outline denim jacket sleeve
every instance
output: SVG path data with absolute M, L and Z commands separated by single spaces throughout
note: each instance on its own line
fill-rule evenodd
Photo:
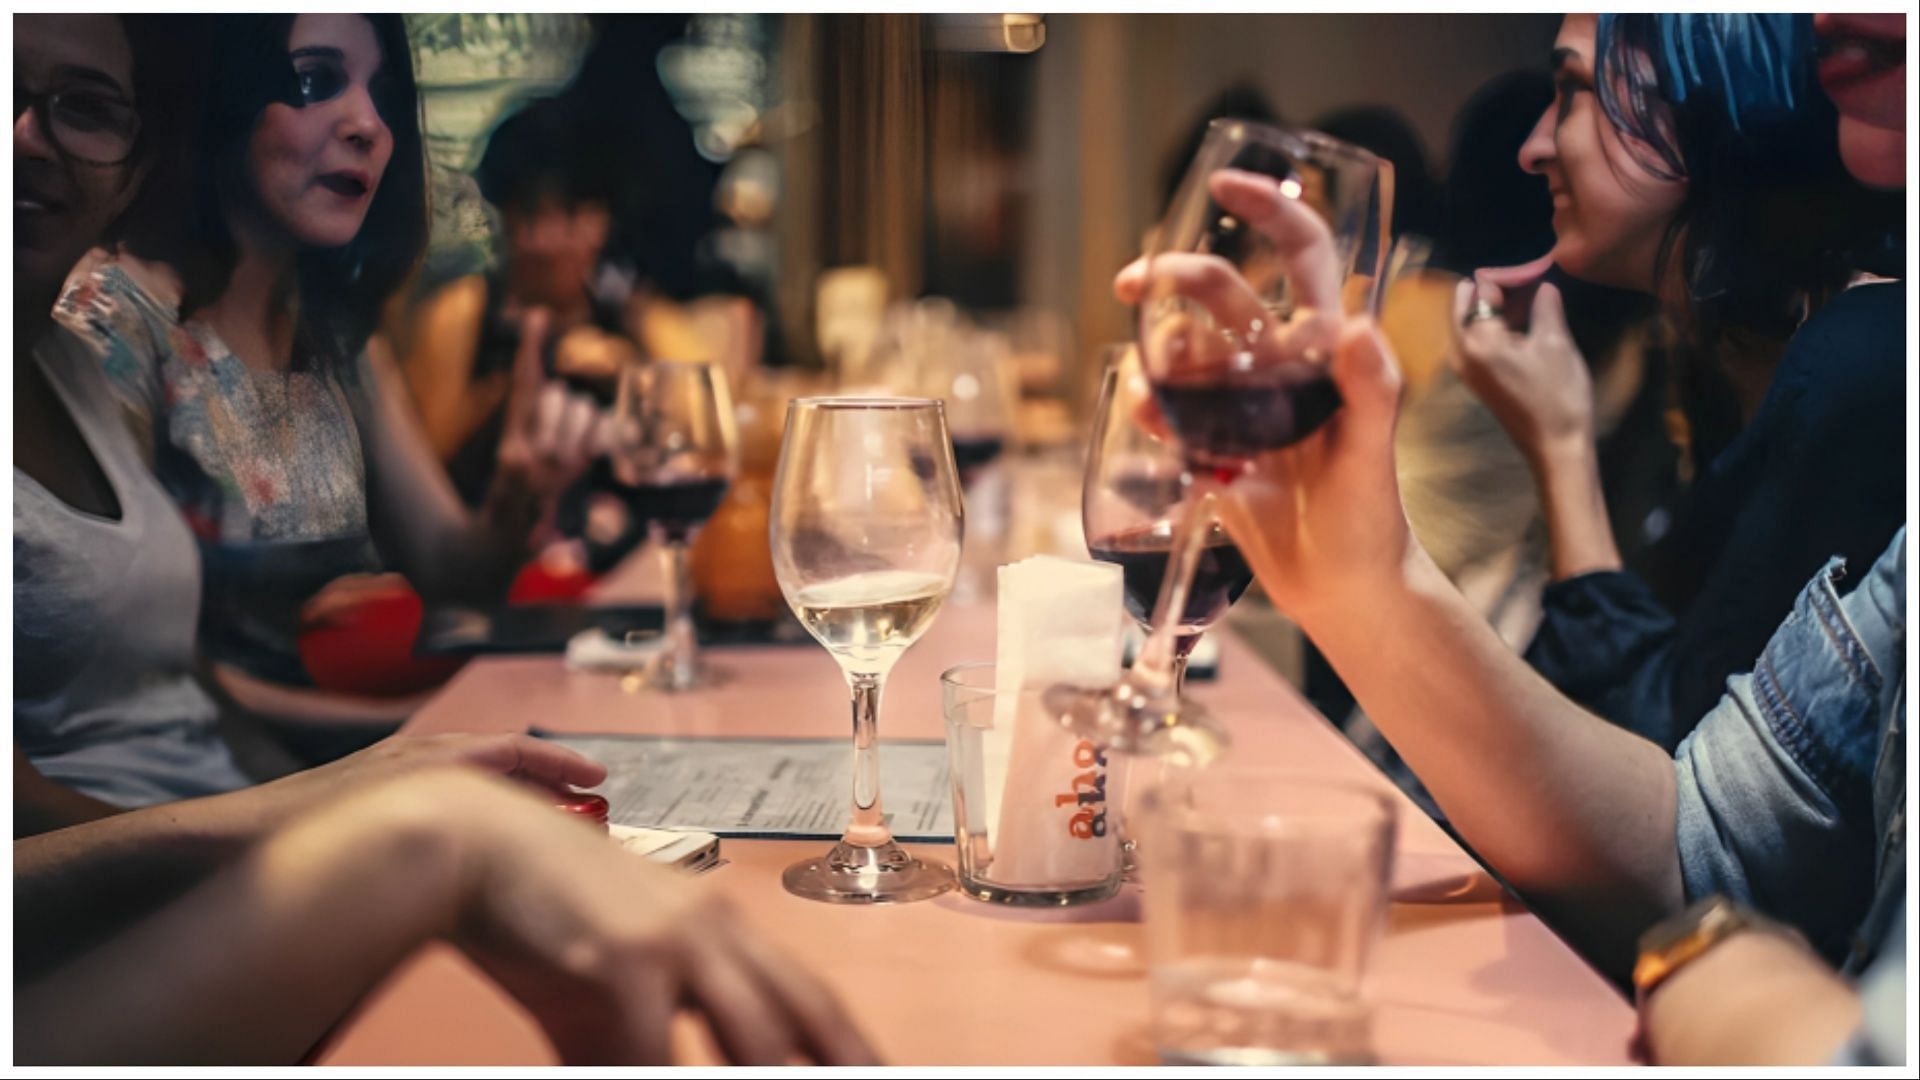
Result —
M 1750 673 L 1729 680 L 1729 691 L 1676 752 L 1677 844 L 1688 897 L 1723 892 L 1800 927 L 1819 950 L 1836 962 L 1872 949 L 1877 942 L 1851 940 L 1864 919 L 1893 876 L 1904 878 L 1904 783 L 1888 784 L 1890 769 L 1904 781 L 1904 690 L 1905 528 L 1856 589 L 1842 600 L 1834 587 L 1846 571 L 1838 558 L 1807 585 Z

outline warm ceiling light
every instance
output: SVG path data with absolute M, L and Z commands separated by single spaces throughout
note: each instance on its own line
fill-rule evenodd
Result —
M 1044 16 L 1037 14 L 984 14 L 930 14 L 933 47 L 941 51 L 1030 53 L 1039 49 L 1045 42 Z

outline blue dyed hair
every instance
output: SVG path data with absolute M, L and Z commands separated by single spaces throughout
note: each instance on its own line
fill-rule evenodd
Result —
M 1899 201 L 1875 197 L 1848 176 L 1837 154 L 1837 113 L 1815 84 L 1812 16 L 1805 14 L 1602 14 L 1597 21 L 1595 92 L 1605 114 L 1652 173 L 1690 185 L 1660 252 L 1660 280 L 1677 259 L 1691 302 L 1681 322 L 1695 344 L 1711 344 L 1727 326 L 1739 326 L 1784 340 L 1809 311 L 1843 286 L 1860 260 L 1859 251 L 1902 223 Z
M 1668 179 L 1687 176 L 1686 152 L 1660 124 L 1661 105 L 1700 114 L 1714 133 L 1762 150 L 1770 143 L 1831 142 L 1831 108 L 1810 104 L 1814 42 L 1810 14 L 1701 14 L 1631 15 L 1602 14 L 1598 18 L 1596 83 L 1609 119 L 1657 153 Z

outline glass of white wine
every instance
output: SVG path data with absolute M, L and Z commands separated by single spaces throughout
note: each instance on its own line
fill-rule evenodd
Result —
M 843 838 L 828 854 L 792 865 L 782 877 L 787 891 L 810 899 L 839 903 L 887 903 L 927 899 L 954 887 L 949 866 L 911 856 L 893 840 L 881 806 L 877 733 L 878 710 L 885 678 L 899 658 L 921 636 L 952 589 L 959 566 L 963 525 L 962 497 L 943 407 L 939 401 L 897 398 L 801 398 L 790 404 L 771 506 L 770 539 L 776 576 L 790 608 L 840 665 L 851 690 L 854 754 L 852 813 Z

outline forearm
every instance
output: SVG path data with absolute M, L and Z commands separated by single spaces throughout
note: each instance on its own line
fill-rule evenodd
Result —
M 171 1062 L 292 1063 L 408 953 L 456 925 L 471 874 L 456 810 L 432 783 L 349 800 L 302 821 L 259 847 L 253 854 L 130 931 L 38 982 L 18 988 L 15 1027 L 21 1061 L 110 1063 Z
M 291 725 L 321 726 L 398 727 L 431 696 L 434 690 L 399 698 L 378 698 L 284 685 L 255 677 L 230 664 L 211 664 L 213 683 L 226 700 L 253 715 Z
M 514 469 L 498 469 L 492 492 L 481 507 L 472 511 L 461 502 L 440 462 L 436 459 L 417 418 L 405 404 L 405 388 L 392 365 L 369 352 L 368 369 L 376 391 L 366 403 L 366 427 L 372 448 L 371 489 L 378 539 L 416 589 L 427 599 L 493 603 L 502 597 L 513 575 L 528 557 L 529 539 L 545 508 L 539 494 L 520 481 Z
M 1600 478 L 1597 452 L 1591 439 L 1584 434 L 1525 449 L 1534 473 L 1550 537 L 1553 580 L 1557 581 L 1587 573 L 1620 569 L 1623 564 L 1613 535 Z
M 252 790 L 149 807 L 19 841 L 14 844 L 14 896 L 16 927 L 33 929 L 16 937 L 16 978 L 24 980 L 102 940 L 166 903 L 245 850 L 262 829 L 261 799 Z
M 1331 661 L 1373 720 L 1425 783 L 1457 829 L 1503 876 L 1566 922 L 1592 953 L 1619 967 L 1630 959 L 1634 937 L 1651 920 L 1681 904 L 1682 890 L 1675 841 L 1675 790 L 1671 760 L 1658 748 L 1579 709 L 1516 657 L 1417 547 L 1400 575 L 1358 588 L 1340 602 L 1301 614 L 1303 626 Z
M 35 768 L 16 743 L 14 750 L 14 837 L 18 839 L 109 817 L 121 812 L 121 808 L 86 795 L 49 779 Z

